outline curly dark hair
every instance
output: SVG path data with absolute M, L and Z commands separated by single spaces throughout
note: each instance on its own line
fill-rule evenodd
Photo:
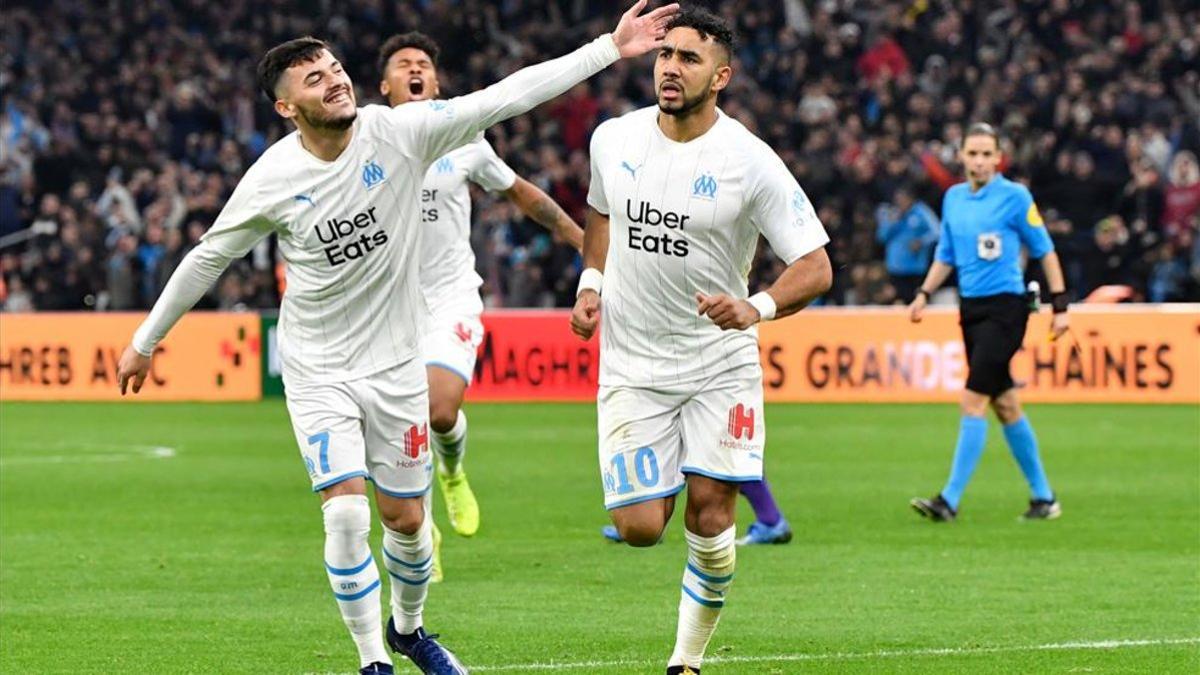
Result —
M 667 26 L 667 31 L 680 27 L 688 27 L 696 31 L 702 39 L 707 39 L 711 36 L 715 43 L 725 50 L 727 57 L 731 57 L 736 47 L 736 39 L 733 29 L 725 19 L 702 7 L 694 6 L 689 6 L 677 13 Z
M 413 31 L 391 36 L 380 47 L 377 58 L 377 66 L 380 77 L 384 75 L 388 61 L 393 54 L 401 49 L 410 48 L 418 49 L 426 53 L 436 68 L 440 51 L 438 44 L 432 38 L 425 34 L 417 31 Z
M 277 97 L 275 90 L 279 80 L 285 70 L 297 64 L 315 61 L 323 50 L 333 52 L 328 44 L 309 35 L 282 43 L 268 50 L 259 62 L 256 69 L 258 85 L 269 100 L 275 101 Z

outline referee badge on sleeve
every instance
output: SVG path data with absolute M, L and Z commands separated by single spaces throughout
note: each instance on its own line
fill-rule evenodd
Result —
M 977 245 L 977 254 L 980 259 L 990 261 L 1000 258 L 1002 254 L 1002 242 L 998 233 L 983 233 L 978 236 Z
M 1040 227 L 1044 226 L 1044 221 L 1035 203 L 1031 202 L 1026 215 L 1027 224 L 1032 227 Z

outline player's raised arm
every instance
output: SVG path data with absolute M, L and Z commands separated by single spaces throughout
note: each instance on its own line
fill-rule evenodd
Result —
M 155 348 L 177 322 L 215 283 L 233 261 L 243 256 L 274 229 L 272 223 L 258 212 L 252 182 L 243 179 L 212 227 L 203 237 L 200 243 L 185 256 L 170 278 L 148 316 L 136 331 L 130 344 L 124 351 L 118 365 L 118 385 L 123 396 L 131 382 L 133 393 L 139 392 L 149 372 Z
M 427 161 L 431 161 L 445 153 L 470 141 L 481 131 L 499 122 L 523 113 L 559 95 L 620 59 L 639 56 L 659 46 L 665 34 L 667 23 L 678 11 L 678 4 L 670 4 L 641 15 L 648 0 L 638 0 L 621 18 L 613 32 L 602 36 L 567 55 L 524 68 L 485 89 L 456 98 L 404 106 L 394 109 L 402 124 L 411 125 L 412 141 Z

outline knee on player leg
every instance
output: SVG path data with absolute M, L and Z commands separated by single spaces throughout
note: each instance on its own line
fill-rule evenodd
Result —
M 425 511 L 422 497 L 401 498 L 391 497 L 377 493 L 377 502 L 380 513 L 380 519 L 385 528 L 407 535 L 415 534 L 420 528 L 425 518 Z
M 638 547 L 648 547 L 657 544 L 661 537 L 664 527 L 651 522 L 637 521 L 618 521 L 616 525 L 619 533 L 624 541 L 631 546 Z
M 975 417 L 983 417 L 986 413 L 989 401 L 989 395 L 968 389 L 964 389 L 960 402 L 960 411 L 963 415 Z
M 992 407 L 998 418 L 1003 424 L 1008 425 L 1017 422 L 1023 414 L 1015 389 L 1009 389 L 992 399 Z
M 430 425 L 435 432 L 444 434 L 450 432 L 456 425 L 463 398 L 465 394 L 466 384 L 460 376 L 444 368 L 432 366 L 427 368 L 427 376 L 429 381 Z
M 323 516 L 326 534 L 330 536 L 361 537 L 365 539 L 369 534 L 370 528 L 370 508 L 366 495 L 346 494 L 333 497 L 324 502 L 322 506 Z
M 688 475 L 687 509 L 685 515 L 685 524 L 688 531 L 703 537 L 713 537 L 729 529 L 735 523 L 736 499 L 741 484 L 718 480 L 699 475 Z
M 610 512 L 613 522 L 624 541 L 631 546 L 646 547 L 655 545 L 660 540 L 670 513 L 664 507 L 663 500 L 653 500 L 614 509 Z
M 697 535 L 704 537 L 713 537 L 727 530 L 734 525 L 734 514 L 722 504 L 704 504 L 693 510 L 689 507 L 690 512 L 687 520 L 687 529 Z
M 458 402 L 444 398 L 430 398 L 430 426 L 435 432 L 444 434 L 450 432 L 454 427 L 457 421 L 459 410 Z

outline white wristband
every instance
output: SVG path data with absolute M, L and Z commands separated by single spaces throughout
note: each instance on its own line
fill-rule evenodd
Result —
M 771 296 L 766 292 L 759 292 L 749 297 L 747 300 L 760 314 L 760 321 L 769 321 L 775 318 L 777 307 L 775 302 Z
M 591 290 L 600 295 L 603 283 L 603 273 L 596 269 L 590 267 L 583 270 L 580 276 L 576 294 L 577 298 L 584 290 Z

